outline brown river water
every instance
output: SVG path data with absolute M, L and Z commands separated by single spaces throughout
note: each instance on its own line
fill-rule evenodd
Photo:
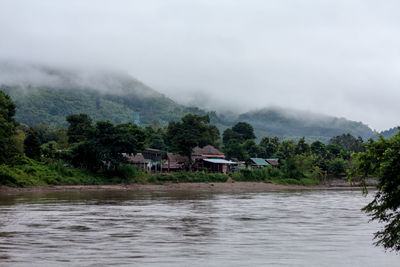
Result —
M 372 198 L 371 194 L 366 198 L 358 191 L 302 190 L 298 191 L 223 193 L 180 191 L 92 191 L 27 193 L 16 195 L 0 196 L 0 266 L 214 266 L 400 266 L 400 256 L 391 252 L 384 252 L 382 248 L 373 246 L 372 235 L 381 226 L 376 223 L 368 223 L 368 217 L 359 210 Z

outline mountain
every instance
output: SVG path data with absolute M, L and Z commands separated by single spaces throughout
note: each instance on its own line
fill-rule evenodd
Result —
M 28 125 L 35 125 L 43 122 L 51 126 L 66 126 L 65 116 L 75 113 L 86 113 L 95 120 L 108 120 L 114 123 L 132 122 L 135 117 L 135 113 L 139 112 L 141 123 L 145 125 L 157 124 L 165 125 L 172 120 L 179 120 L 184 114 L 191 113 L 202 115 L 209 114 L 211 118 L 211 123 L 216 125 L 222 133 L 226 128 L 231 127 L 238 121 L 244 121 L 253 125 L 258 139 L 264 136 L 278 136 L 284 139 L 297 139 L 305 135 L 308 141 L 320 140 L 326 142 L 332 137 L 346 133 L 350 133 L 355 136 L 360 136 L 364 139 L 375 137 L 376 133 L 363 123 L 301 111 L 274 108 L 252 111 L 234 117 L 227 115 L 210 112 L 194 107 L 190 107 L 179 104 L 167 97 L 128 75 L 117 73 L 101 71 L 82 71 L 52 68 L 40 66 L 19 66 L 2 64 L 0 68 L 0 89 L 11 96 L 17 107 L 16 120 Z
M 380 136 L 381 135 L 385 138 L 390 138 L 396 134 L 399 130 L 399 128 L 397 127 L 393 127 L 393 128 L 380 132 Z
M 303 136 L 307 137 L 308 141 L 319 140 L 326 142 L 332 137 L 340 135 L 344 133 L 349 133 L 356 137 L 360 136 L 365 140 L 370 138 L 374 138 L 378 135 L 366 125 L 361 122 L 350 121 L 344 118 L 338 118 L 330 116 L 318 114 L 306 111 L 275 108 L 269 108 L 248 112 L 240 115 L 238 119 L 240 121 L 245 121 L 251 124 L 255 128 L 257 136 L 280 136 L 284 138 L 298 139 Z
M 17 107 L 16 120 L 28 125 L 35 125 L 43 122 L 51 126 L 66 126 L 65 116 L 74 113 L 86 113 L 95 120 L 108 120 L 115 123 L 132 122 L 137 111 L 140 115 L 140 119 L 143 124 L 157 124 L 164 125 L 173 120 L 179 120 L 185 113 L 206 114 L 206 112 L 195 107 L 189 107 L 178 104 L 172 100 L 129 76 L 105 72 L 77 72 L 65 70 L 55 70 L 41 67 L 36 69 L 33 76 L 30 70 L 22 69 L 22 73 L 27 72 L 26 79 L 31 79 L 10 83 L 2 82 L 0 89 L 11 96 Z

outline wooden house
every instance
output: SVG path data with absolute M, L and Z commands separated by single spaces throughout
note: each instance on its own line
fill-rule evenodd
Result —
M 229 166 L 235 165 L 237 163 L 225 159 L 225 155 L 221 151 L 210 145 L 208 145 L 202 148 L 196 146 L 193 150 L 192 157 L 194 161 L 194 169 L 198 171 L 216 172 L 221 173 L 227 173 L 229 169 Z
M 149 148 L 141 152 L 142 153 L 137 153 L 136 155 L 132 155 L 124 154 L 130 164 L 137 166 L 137 168 L 146 171 L 151 171 L 155 172 L 162 171 L 162 164 L 163 154 L 164 152 L 160 150 Z
M 163 156 L 163 160 L 162 169 L 164 171 L 169 171 L 167 172 L 174 171 L 181 171 L 185 170 L 188 165 L 189 165 L 189 161 L 187 157 L 182 156 L 178 154 L 171 153 L 167 153 Z
M 145 159 L 145 158 L 142 153 L 137 153 L 136 155 L 132 155 L 124 154 L 124 155 L 128 160 L 129 164 L 136 166 L 138 170 L 150 171 L 151 164 L 151 160 L 149 159 Z
M 269 159 L 265 159 L 270 165 L 274 167 L 278 167 L 280 166 L 279 159 L 277 158 L 267 158 Z
M 274 158 L 274 159 L 255 158 L 251 158 L 246 161 L 246 166 L 253 168 L 261 168 L 265 167 L 270 166 L 276 167 L 279 166 L 279 159 Z

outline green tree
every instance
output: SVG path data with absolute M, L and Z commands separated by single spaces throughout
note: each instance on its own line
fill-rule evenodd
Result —
M 249 157 L 244 160 L 246 160 L 251 157 L 259 157 L 260 153 L 260 149 L 259 148 L 253 139 L 248 139 L 250 140 L 246 140 L 243 144 L 243 148 L 248 156 Z
M 145 132 L 138 126 L 132 123 L 115 125 L 107 121 L 101 121 L 97 122 L 93 131 L 89 136 L 88 143 L 91 147 L 90 151 L 96 151 L 96 157 L 98 161 L 105 162 L 107 166 L 113 170 L 116 170 L 118 166 L 126 161 L 122 153 L 135 154 L 138 152 L 143 150 L 145 145 Z
M 260 157 L 265 158 L 269 158 L 273 156 L 278 150 L 280 144 L 279 142 L 279 138 L 277 137 L 269 138 L 271 137 L 263 137 L 260 142 L 259 145 L 260 153 Z
M 16 152 L 15 144 L 14 141 L 14 137 L 16 129 L 17 122 L 13 118 L 15 114 L 15 106 L 10 97 L 1 91 L 0 92 L 0 163 L 7 163 L 10 159 Z
M 92 128 L 92 121 L 90 117 L 86 114 L 74 114 L 66 116 L 66 119 L 69 124 L 68 131 L 67 130 L 68 141 L 70 144 L 74 143 L 78 143 L 86 140 Z
M 146 138 L 146 145 L 148 148 L 152 148 L 162 150 L 167 150 L 167 147 L 165 143 L 165 133 L 164 133 L 162 128 L 158 128 L 154 129 L 153 127 L 148 126 L 145 128 Z
M 310 151 L 310 145 L 306 143 L 305 138 L 306 137 L 302 137 L 298 142 L 295 149 L 296 154 L 308 154 Z
M 93 127 L 89 128 L 91 120 L 89 117 L 84 120 L 87 127 L 82 129 L 83 134 L 78 136 L 82 137 L 81 142 L 73 144 L 69 154 L 70 160 L 73 165 L 93 170 L 106 169 L 111 169 L 112 171 L 116 171 L 119 165 L 126 162 L 126 159 L 122 153 L 135 154 L 145 148 L 145 131 L 138 126 L 131 123 L 115 125 L 107 121 L 98 121 Z
M 235 158 L 241 161 L 243 161 L 249 158 L 249 157 L 246 151 L 243 146 L 239 141 L 233 139 L 227 142 L 224 146 L 224 150 L 225 156 L 229 159 Z
M 304 177 L 304 174 L 300 166 L 299 157 L 296 155 L 292 155 L 282 160 L 283 165 L 281 168 L 281 169 L 283 173 L 287 178 L 300 179 Z
M 219 139 L 219 131 L 213 126 L 208 125 L 210 121 L 208 115 L 204 116 L 195 115 L 191 114 L 188 114 L 181 118 L 181 122 L 172 121 L 168 124 L 167 131 L 166 135 L 170 149 L 175 152 L 179 153 L 184 156 L 188 157 L 190 166 L 191 169 L 192 159 L 192 153 L 193 149 L 197 146 L 213 145 L 217 145 L 216 143 Z
M 341 146 L 334 144 L 330 144 L 326 146 L 327 156 L 327 157 L 331 159 L 336 158 L 342 158 L 347 160 L 350 159 L 350 152 L 345 148 Z
M 330 139 L 329 143 L 332 144 L 338 145 L 345 148 L 349 151 L 354 152 L 361 152 L 365 151 L 365 149 L 363 145 L 363 141 L 361 137 L 356 138 L 349 133 L 347 134 L 343 134 L 339 136 L 334 137 Z
M 344 159 L 340 158 L 335 158 L 328 162 L 328 169 L 329 173 L 334 175 L 334 176 L 338 177 L 346 173 L 347 163 Z
M 382 230 L 375 233 L 376 245 L 381 245 L 386 249 L 400 251 L 400 132 L 397 132 L 391 139 L 384 139 L 381 135 L 378 141 L 370 140 L 366 145 L 366 151 L 358 154 L 354 154 L 357 164 L 355 175 L 360 175 L 363 179 L 370 175 L 378 177 L 378 190 L 373 200 L 363 210 L 367 213 L 375 220 L 385 224 Z
M 33 159 L 39 160 L 41 156 L 41 151 L 40 147 L 41 145 L 38 133 L 32 128 L 30 128 L 24 141 L 24 151 L 26 156 Z
M 289 158 L 294 156 L 295 155 L 296 145 L 293 140 L 283 140 L 280 145 L 278 150 L 284 157 L 285 158 Z
M 311 152 L 316 155 L 318 155 L 324 157 L 326 156 L 326 146 L 320 141 L 316 141 L 312 143 L 310 149 L 311 147 Z
M 16 131 L 16 135 L 14 137 L 15 146 L 16 150 L 19 155 L 23 155 L 24 153 L 24 141 L 26 137 L 25 132 L 21 130 L 17 129 Z
M 67 132 L 65 129 L 61 128 L 51 128 L 47 125 L 43 123 L 39 123 L 41 124 L 32 127 L 38 134 L 41 144 L 45 144 L 50 142 L 53 141 L 57 142 L 62 148 L 66 148 L 68 144 L 68 139 Z M 79 115 L 71 115 L 71 117 L 81 116 Z M 73 136 L 72 139 L 74 138 Z
M 253 127 L 249 124 L 245 122 L 238 122 L 231 128 L 226 129 L 223 134 L 223 143 L 225 144 L 231 140 L 235 140 L 241 143 L 242 143 L 247 140 L 255 139 L 256 138 Z
M 47 143 L 42 145 L 41 147 L 41 151 L 42 151 L 44 157 L 50 159 L 56 159 L 58 155 L 58 145 L 55 141 L 51 141 Z
M 254 133 L 254 128 L 249 123 L 243 122 L 237 122 L 232 128 L 233 131 L 237 133 L 241 136 L 243 140 L 255 139 L 256 137 Z
M 230 140 L 234 140 L 239 142 L 243 141 L 241 135 L 238 133 L 234 131 L 230 128 L 227 128 L 223 133 L 223 144 L 226 145 Z

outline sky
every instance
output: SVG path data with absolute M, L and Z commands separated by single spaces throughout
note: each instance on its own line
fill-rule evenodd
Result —
M 158 91 L 182 103 L 199 105 L 214 110 L 240 112 L 268 107 L 279 107 L 306 110 L 363 122 L 378 131 L 400 125 L 400 1 L 344 0 L 154 0 L 0 0 L 0 60 L 13 61 L 91 69 L 108 69 L 128 73 Z

